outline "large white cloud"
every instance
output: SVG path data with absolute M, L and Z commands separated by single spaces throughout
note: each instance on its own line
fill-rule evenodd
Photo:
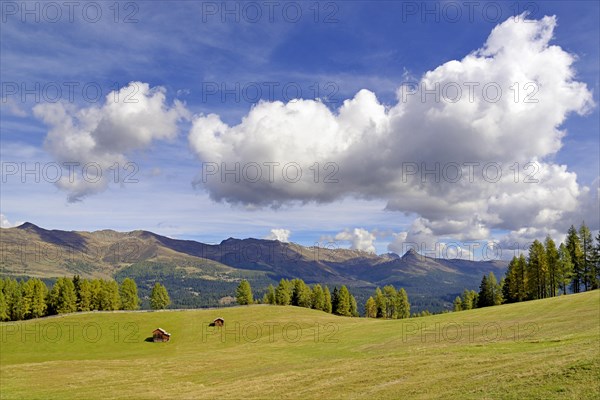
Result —
M 350 248 L 355 250 L 359 250 L 368 252 L 375 253 L 375 249 L 374 242 L 376 238 L 374 233 L 370 232 L 363 228 L 355 228 L 351 230 L 347 229 L 335 235 L 334 240 L 339 241 L 345 241 L 350 242 Z
M 572 219 L 581 204 L 588 202 L 589 189 L 578 185 L 576 174 L 552 162 L 566 133 L 561 126 L 570 113 L 585 114 L 593 105 L 592 95 L 584 83 L 575 81 L 575 56 L 550 43 L 556 24 L 555 16 L 530 21 L 519 15 L 494 28 L 485 44 L 462 59 L 449 61 L 424 74 L 418 81 L 400 88 L 396 105 L 384 106 L 369 90 L 361 90 L 334 112 L 318 101 L 262 102 L 251 109 L 238 125 L 230 126 L 214 114 L 195 116 L 189 136 L 190 146 L 204 164 L 203 185 L 213 199 L 253 206 L 276 206 L 296 202 L 331 202 L 348 196 L 385 199 L 389 210 L 415 213 L 430 236 L 448 236 L 463 240 L 488 239 L 491 229 L 515 230 L 525 226 L 552 228 L 565 225 L 567 216 Z M 304 174 L 283 174 L 286 163 L 297 163 Z M 270 162 L 278 163 L 269 175 L 266 165 Z M 238 171 L 222 175 L 224 169 Z M 262 171 L 258 180 L 258 165 Z
M 116 181 L 115 174 L 110 173 L 115 164 L 122 170 L 126 168 L 127 154 L 133 151 L 146 148 L 155 140 L 166 140 L 175 138 L 177 134 L 177 121 L 188 113 L 178 100 L 171 107 L 166 104 L 165 89 L 161 87 L 151 88 L 147 83 L 131 82 L 128 86 L 108 94 L 103 105 L 80 108 L 64 103 L 45 103 L 34 106 L 34 114 L 51 128 L 45 139 L 45 149 L 60 163 L 79 163 L 79 165 L 66 168 L 64 173 L 56 184 L 60 188 L 67 191 L 70 201 L 76 201 L 87 195 L 104 190 L 111 179 Z M 102 171 L 102 177 L 96 172 Z
M 289 242 L 289 237 L 291 233 L 292 232 L 288 229 L 278 228 L 273 228 L 275 229 L 271 229 L 270 233 L 266 238 L 266 239 L 271 240 L 277 240 L 281 242 Z

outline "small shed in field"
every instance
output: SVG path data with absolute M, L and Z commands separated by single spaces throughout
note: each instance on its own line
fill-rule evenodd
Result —
M 153 331 L 153 342 L 168 342 L 170 339 L 171 334 L 161 328 L 158 328 Z
M 214 320 L 212 325 L 215 326 L 223 326 L 224 324 L 224 319 L 220 317 L 219 317 Z

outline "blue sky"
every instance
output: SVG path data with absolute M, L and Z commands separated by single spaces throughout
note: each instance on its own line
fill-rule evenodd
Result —
M 277 2 L 271 10 L 266 2 L 125 1 L 115 2 L 82 2 L 73 10 L 32 2 L 2 2 L 0 61 L 2 88 L 0 139 L 3 168 L 1 206 L 4 228 L 27 220 L 47 228 L 73 230 L 144 229 L 174 237 L 216 242 L 229 237 L 275 237 L 308 245 L 332 241 L 338 246 L 378 252 L 401 251 L 403 242 L 416 242 L 430 247 L 438 243 L 479 243 L 524 244 L 549 233 L 559 240 L 568 225 L 584 220 L 598 230 L 599 118 L 598 110 L 600 10 L 598 2 L 474 2 L 471 10 L 461 2 L 350 1 L 346 2 Z M 444 123 L 427 119 L 442 106 L 410 98 L 404 109 L 396 93 L 406 82 L 421 83 L 429 70 L 429 82 L 461 82 L 474 75 L 482 86 L 489 82 L 536 83 L 538 104 L 524 111 L 489 103 L 481 109 L 482 120 L 468 136 L 460 130 L 474 121 L 468 114 Z M 407 182 L 398 180 L 404 166 L 397 159 L 422 165 L 472 162 L 501 164 L 505 177 L 516 162 L 522 174 L 526 162 L 540 163 L 542 183 L 528 186 L 486 182 L 460 190 L 455 182 Z M 306 178 L 314 162 L 338 165 L 338 184 L 311 184 L 311 180 L 258 185 L 247 182 L 202 182 L 202 169 L 207 163 L 246 164 L 269 162 L 300 162 Z M 80 187 L 58 184 L 22 171 L 66 162 L 97 163 L 103 169 L 103 180 Z M 503 50 L 477 56 L 475 64 L 464 62 L 457 73 L 448 62 L 462 59 L 484 47 L 495 27 L 505 24 L 494 40 L 514 52 L 503 56 Z M 128 110 L 122 103 L 129 94 L 161 103 L 155 108 Z M 345 117 L 339 108 L 350 98 L 357 102 Z M 219 128 L 214 131 L 208 114 L 218 116 Z M 536 26 L 528 36 L 515 26 Z M 93 148 L 85 147 L 83 137 L 95 139 Z M 133 181 L 122 182 L 124 174 L 134 171 Z M 551 40 L 537 40 L 550 29 Z M 116 162 L 120 183 L 113 182 Z M 512 96 L 507 83 L 502 96 Z M 506 20 L 520 14 L 511 27 Z M 72 119 L 56 121 L 63 113 Z

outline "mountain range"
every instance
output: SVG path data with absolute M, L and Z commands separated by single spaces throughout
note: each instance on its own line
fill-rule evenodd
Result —
M 465 289 L 477 289 L 483 275 L 493 271 L 499 277 L 504 274 L 508 263 L 502 260 L 484 261 L 432 258 L 421 255 L 411 249 L 401 256 L 391 253 L 381 255 L 357 250 L 307 247 L 292 243 L 261 239 L 227 239 L 218 244 L 207 244 L 191 240 L 179 240 L 140 230 L 125 232 L 103 230 L 91 232 L 77 231 L 47 230 L 28 222 L 17 227 L 0 229 L 0 274 L 4 276 L 25 277 L 40 277 L 50 282 L 57 277 L 77 275 L 87 277 L 124 279 L 131 276 L 138 284 L 142 298 L 146 296 L 155 281 L 163 282 L 171 294 L 174 307 L 196 307 L 222 305 L 232 301 L 236 286 L 241 279 L 249 279 L 257 297 L 261 297 L 269 283 L 276 285 L 281 278 L 302 278 L 305 282 L 327 284 L 330 288 L 346 284 L 361 305 L 377 286 L 392 285 L 405 288 L 415 310 L 424 309 L 435 311 L 448 308 L 454 297 Z

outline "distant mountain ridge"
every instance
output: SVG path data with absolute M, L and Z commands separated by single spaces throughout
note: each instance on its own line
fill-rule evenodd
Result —
M 466 288 L 477 288 L 482 275 L 492 271 L 499 277 L 505 272 L 507 263 L 503 261 L 479 261 L 438 259 L 423 256 L 411 249 L 401 257 L 393 253 L 381 255 L 349 249 L 329 249 L 255 238 L 242 239 L 228 238 L 214 245 L 188 240 L 174 239 L 151 232 L 139 230 L 128 232 L 105 230 L 91 232 L 77 231 L 47 230 L 28 222 L 17 227 L 0 229 L 0 274 L 5 275 L 43 277 L 47 278 L 77 274 L 86 277 L 122 277 L 133 273 L 140 279 L 150 278 L 150 265 L 154 268 L 151 276 L 156 276 L 156 265 L 160 265 L 161 275 L 170 270 L 169 279 L 181 275 L 179 283 L 183 288 L 190 279 L 218 282 L 235 282 L 244 277 L 257 280 L 253 286 L 275 284 L 282 278 L 300 278 L 309 283 L 322 283 L 332 286 L 345 284 L 365 293 L 373 291 L 376 286 L 392 285 L 406 288 L 409 295 L 431 297 L 447 302 L 452 296 Z M 208 282 L 196 282 L 202 286 Z

